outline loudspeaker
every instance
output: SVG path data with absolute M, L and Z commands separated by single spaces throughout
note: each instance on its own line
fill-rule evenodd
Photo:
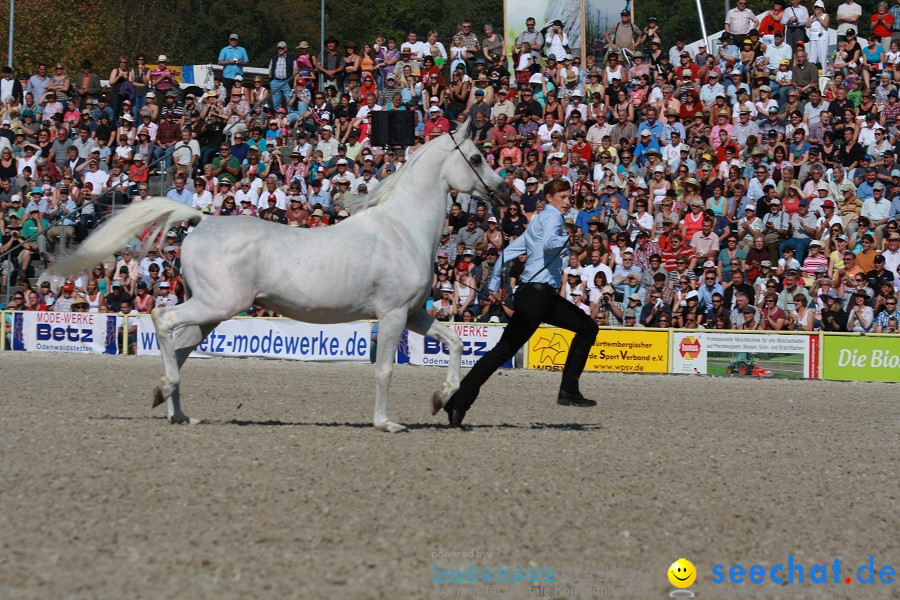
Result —
M 415 130 L 415 116 L 413 111 L 374 111 L 369 114 L 371 125 L 370 142 L 372 146 L 410 146 L 414 144 Z

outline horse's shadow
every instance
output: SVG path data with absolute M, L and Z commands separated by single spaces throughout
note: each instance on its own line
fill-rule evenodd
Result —
M 339 422 L 335 421 L 313 422 L 270 420 L 231 419 L 224 420 L 204 419 L 199 421 L 198 425 L 215 426 L 262 427 L 311 427 L 365 429 L 373 429 L 372 422 Z M 462 431 L 471 430 L 503 430 L 507 429 L 522 430 L 595 431 L 603 429 L 603 425 L 591 423 L 521 423 L 467 424 L 462 427 Z M 146 420 L 161 421 L 166 417 L 137 417 L 110 415 L 102 415 L 88 418 L 92 420 L 112 420 L 133 421 Z M 422 430 L 451 431 L 446 425 L 438 423 L 411 423 L 406 425 L 410 431 Z

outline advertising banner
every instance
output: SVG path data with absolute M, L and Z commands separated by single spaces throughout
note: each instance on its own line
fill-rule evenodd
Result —
M 825 334 L 823 342 L 823 378 L 834 380 L 900 382 L 900 339 L 896 336 L 843 336 Z
M 119 349 L 119 339 L 116 316 L 96 313 L 50 312 L 19 311 L 12 313 L 11 332 L 11 349 L 22 351 L 66 352 L 98 353 L 117 354 Z
M 403 333 L 397 354 L 397 364 L 449 366 L 449 352 L 446 346 L 437 340 L 407 330 Z M 463 343 L 462 367 L 472 367 L 479 358 L 492 348 L 500 338 L 505 326 L 470 323 L 447 323 L 459 335 Z M 501 366 L 509 369 L 514 366 L 512 358 Z
M 817 335 L 749 334 L 707 332 L 675 332 L 672 337 L 673 373 L 752 376 L 759 377 L 818 378 L 819 340 Z
M 591 371 L 657 373 L 666 373 L 668 369 L 668 357 L 669 351 L 668 332 L 642 329 L 633 330 L 601 330 L 594 343 L 584 369 Z M 527 368 L 550 370 L 562 370 L 565 363 L 574 334 L 566 330 L 555 328 L 539 328 L 528 342 Z
M 229 320 L 218 325 L 190 356 L 195 357 L 252 357 L 312 361 L 347 362 L 369 362 L 371 324 L 367 322 L 357 322 L 325 325 L 304 323 L 291 320 L 247 318 Z M 137 355 L 159 355 L 158 341 L 152 319 L 148 316 L 133 317 L 129 322 L 137 321 Z

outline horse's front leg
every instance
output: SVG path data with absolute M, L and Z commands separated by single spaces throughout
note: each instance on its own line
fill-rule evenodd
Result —
M 425 336 L 435 338 L 446 345 L 450 354 L 447 378 L 440 390 L 435 391 L 432 397 L 432 415 L 437 414 L 460 387 L 460 373 L 462 349 L 462 341 L 453 329 L 438 321 L 427 313 L 424 308 L 420 308 L 410 315 L 407 325 L 410 330 Z
M 379 430 L 392 433 L 406 430 L 406 426 L 388 420 L 387 411 L 388 395 L 394 363 L 394 356 L 406 322 L 406 311 L 398 310 L 379 317 L 378 342 L 375 365 L 376 393 L 373 425 Z

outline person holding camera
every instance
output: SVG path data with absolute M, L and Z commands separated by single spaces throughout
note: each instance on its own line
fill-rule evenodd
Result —
M 68 248 L 69 240 L 74 236 L 75 228 L 75 216 L 78 206 L 71 194 L 68 184 L 64 182 L 59 188 L 54 191 L 48 214 L 55 224 L 47 230 L 47 237 L 52 242 L 55 238 L 63 248 Z

